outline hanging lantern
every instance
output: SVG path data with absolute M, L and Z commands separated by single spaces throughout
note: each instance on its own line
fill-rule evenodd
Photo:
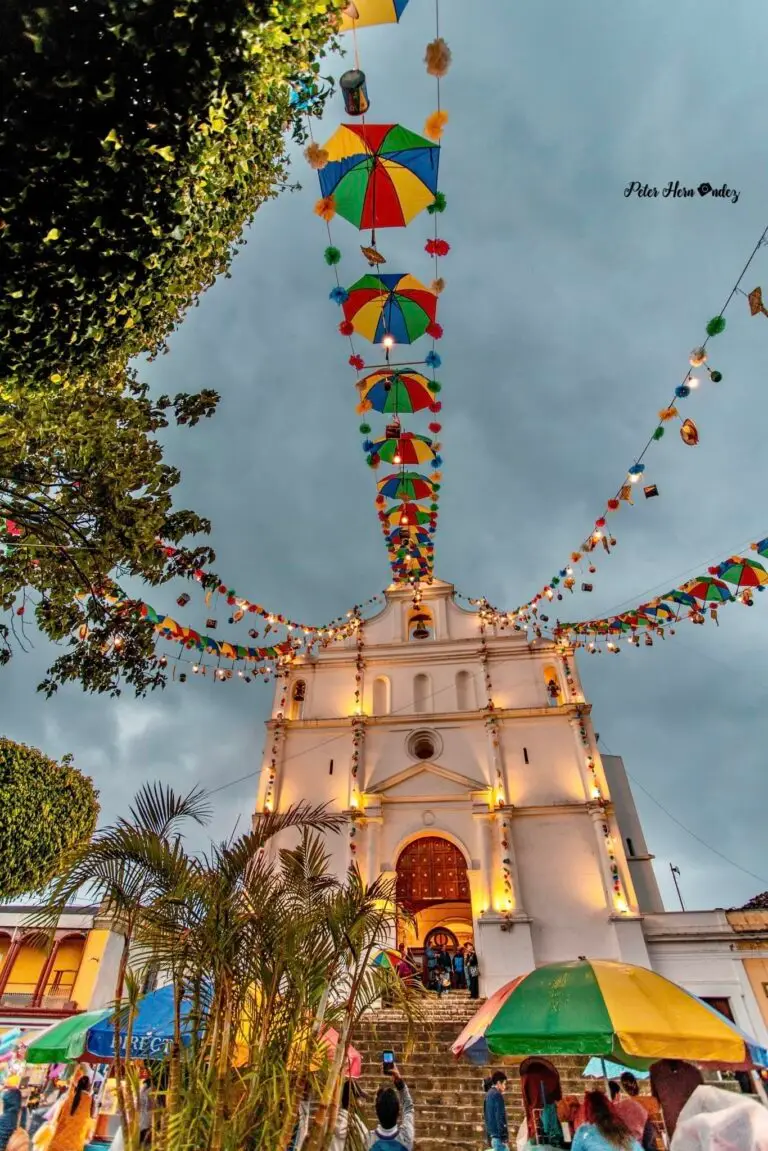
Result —
M 358 69 L 352 69 L 342 74 L 339 80 L 339 84 L 347 114 L 353 116 L 363 116 L 368 110 L 370 105 L 367 93 L 366 80 L 364 72 Z
M 401 426 L 399 420 L 396 420 L 386 426 L 385 437 L 388 440 L 399 440 L 401 433 Z
M 699 435 L 698 430 L 694 422 L 688 417 L 683 423 L 680 429 L 680 434 L 684 443 L 689 446 L 696 446 L 699 441 Z

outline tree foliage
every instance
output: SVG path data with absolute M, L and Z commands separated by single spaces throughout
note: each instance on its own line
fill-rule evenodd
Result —
M 0 899 L 9 899 L 41 890 L 57 875 L 68 852 L 91 839 L 99 812 L 98 795 L 91 781 L 74 767 L 68 755 L 59 764 L 34 748 L 0 737 Z
M 149 627 L 136 612 L 114 612 L 100 596 L 114 579 L 132 575 L 156 585 L 213 560 L 209 548 L 184 546 L 184 539 L 210 529 L 205 518 L 172 506 L 179 473 L 165 463 L 157 434 L 172 419 L 190 426 L 213 413 L 219 397 L 213 389 L 154 400 L 127 365 L 140 352 L 155 356 L 190 304 L 229 266 L 246 222 L 286 180 L 286 128 L 301 138 L 300 118 L 291 105 L 291 83 L 313 84 L 317 111 L 324 100 L 316 60 L 334 29 L 338 3 L 318 0 L 232 0 L 224 6 L 216 0 L 74 0 L 73 4 L 31 6 L 23 0 L 10 0 L 0 8 L 0 73 L 5 98 L 0 130 L 0 245 L 4 277 L 0 299 L 0 612 L 0 664 L 26 643 L 25 624 L 32 614 L 47 638 L 70 645 L 41 686 L 50 693 L 61 682 L 78 678 L 88 690 L 118 692 L 124 682 L 140 693 L 165 683 Z M 182 548 L 172 559 L 155 545 L 158 538 Z
M 310 1151 L 326 1151 L 333 1137 L 349 1044 L 354 1044 L 362 1016 L 386 994 L 404 1009 L 408 1022 L 419 1016 L 424 990 L 371 963 L 377 951 L 390 941 L 398 917 L 393 883 L 380 878 L 367 885 L 354 864 L 341 880 L 331 871 L 324 836 L 346 828 L 346 817 L 303 803 L 284 812 L 258 815 L 250 831 L 213 847 L 204 856 L 186 851 L 182 821 L 205 819 L 205 794 L 178 797 L 169 789 L 157 786 L 140 791 L 129 817 L 96 833 L 92 841 L 71 853 L 65 871 L 52 887 L 49 903 L 32 917 L 34 925 L 52 930 L 73 892 L 83 889 L 118 917 L 124 934 L 123 956 L 114 998 L 124 1005 L 123 1029 L 131 1029 L 136 1007 L 133 991 L 147 970 L 160 971 L 174 988 L 175 1036 L 159 1072 L 165 1086 L 165 1104 L 151 1142 L 160 1151 L 253 1151 L 265 1147 L 288 1151 L 306 1091 L 317 1101 L 307 1142 Z M 115 1063 L 126 1148 L 137 1147 L 136 1085 L 139 1060 L 119 1056 Z M 339 1035 L 335 1052 L 330 1056 L 324 1036 L 330 1027 Z M 189 1018 L 186 1043 L 182 1042 L 182 1001 Z M 271 842 L 279 835 L 280 851 Z

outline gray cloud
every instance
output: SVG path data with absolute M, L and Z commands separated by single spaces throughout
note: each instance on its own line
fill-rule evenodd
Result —
M 439 229 L 453 246 L 443 268 L 448 287 L 441 301 L 445 461 L 436 571 L 462 590 L 512 608 L 556 573 L 599 515 L 685 370 L 689 349 L 702 339 L 768 218 L 762 118 L 767 12 L 705 0 L 648 0 L 640 9 L 596 0 L 576 5 L 498 1 L 482 5 L 443 3 L 443 30 L 455 54 L 442 96 L 451 118 L 444 139 L 441 184 L 449 201 Z M 212 518 L 219 570 L 238 590 L 272 608 L 319 624 L 384 587 L 388 572 L 354 411 L 356 391 L 323 257 L 325 232 L 312 211 L 317 185 L 298 157 L 302 190 L 260 210 L 230 280 L 215 285 L 171 342 L 171 352 L 146 371 L 158 391 L 217 387 L 225 397 L 214 423 L 169 437 L 169 453 L 183 469 L 182 501 Z M 768 876 L 763 824 L 768 675 L 760 658 L 768 630 L 766 605 L 723 610 L 720 629 L 684 627 L 662 645 L 580 660 L 597 728 L 639 782 L 687 826 L 756 875 Z M 685 448 L 674 431 L 650 452 L 647 475 L 662 497 L 617 514 L 617 552 L 599 566 L 594 595 L 568 596 L 559 609 L 571 619 L 617 609 L 665 588 L 768 531 L 761 477 L 767 402 L 762 388 L 768 325 L 737 298 L 710 356 L 725 378 L 686 402 L 702 436 L 697 450 Z M 90 699 L 70 687 L 49 703 L 33 693 L 49 654 L 40 648 L 3 672 L 0 720 L 6 733 L 60 755 L 69 750 L 98 783 L 107 819 L 120 811 L 143 778 L 214 786 L 258 769 L 269 690 L 261 685 L 190 680 L 146 701 Z M 431 33 L 431 6 L 413 0 L 399 27 L 359 35 L 375 115 L 420 129 L 435 97 L 420 60 Z M 669 904 L 675 899 L 665 866 L 677 862 L 690 905 L 740 903 L 762 886 L 692 840 L 640 791 L 638 800 Z M 631 181 L 727 184 L 740 190 L 740 202 L 627 200 L 622 189 Z M 379 236 L 391 266 L 432 278 L 422 246 L 430 230 L 425 216 L 402 235 Z M 247 781 L 216 795 L 215 834 L 222 835 L 251 812 L 255 784 Z M 359 275 L 355 233 L 340 220 L 333 228 L 344 253 L 341 278 Z M 768 279 L 768 252 L 757 258 L 744 289 Z M 337 101 L 317 136 L 324 139 L 341 117 Z M 160 589 L 149 599 L 169 610 L 176 594 Z M 183 618 L 200 625 L 207 613 L 199 600 Z

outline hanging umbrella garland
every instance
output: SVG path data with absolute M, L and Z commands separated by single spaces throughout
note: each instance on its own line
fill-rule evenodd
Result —
M 690 580 L 648 603 L 614 617 L 588 620 L 577 623 L 558 623 L 553 630 L 554 639 L 584 647 L 592 654 L 600 649 L 596 641 L 629 633 L 629 642 L 638 647 L 638 628 L 647 628 L 646 645 L 652 647 L 652 634 L 664 638 L 666 631 L 674 635 L 674 625 L 682 618 L 698 624 L 705 623 L 704 609 L 708 607 L 711 619 L 718 623 L 718 609 L 723 605 L 738 601 L 746 606 L 753 606 L 753 591 L 762 592 L 768 585 L 768 571 L 757 561 L 741 556 L 731 556 L 720 564 L 710 568 L 708 574 Z M 768 550 L 768 538 L 750 546 L 752 551 Z M 606 645 L 610 651 L 618 652 L 618 646 L 611 641 Z
M 347 4 L 342 11 L 341 32 L 355 32 L 358 28 L 399 22 L 409 0 L 357 0 Z
M 357 385 L 362 399 L 357 409 L 361 413 L 371 410 L 385 414 L 404 415 L 426 410 L 439 411 L 439 402 L 435 399 L 441 387 L 420 372 L 410 369 L 392 369 L 386 368 L 367 374 Z

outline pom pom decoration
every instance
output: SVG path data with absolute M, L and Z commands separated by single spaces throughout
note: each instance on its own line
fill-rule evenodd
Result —
M 370 453 L 373 447 L 373 442 L 367 439 L 363 443 L 362 448 L 365 453 Z
M 351 367 L 355 368 L 358 371 L 362 371 L 365 366 L 365 363 L 362 357 L 356 354 L 350 356 L 348 361 Z
M 706 325 L 706 329 L 708 336 L 713 337 L 723 332 L 726 327 L 726 320 L 722 315 L 718 315 L 710 320 Z
M 441 277 L 430 282 L 430 290 L 436 295 L 440 295 L 444 291 L 445 285 L 445 280 Z
M 607 502 L 607 506 L 609 510 L 614 511 L 618 510 L 620 503 L 618 499 L 613 498 Z M 573 562 L 578 562 L 574 558 Z
M 439 433 L 442 429 L 442 425 L 438 423 L 434 422 L 428 425 L 428 429 L 435 434 Z
M 689 385 L 684 383 L 685 384 L 678 385 L 675 390 L 675 395 L 679 398 L 685 398 L 690 395 L 691 389 Z
M 371 426 L 367 423 L 362 423 L 359 427 L 359 432 L 364 435 L 368 435 L 372 431 Z
M 430 350 L 425 357 L 425 363 L 428 367 L 436 369 L 440 367 L 442 363 L 441 357 L 434 350 Z
M 432 204 L 427 207 L 427 212 L 431 215 L 444 212 L 447 205 L 447 201 L 445 195 L 439 191 L 435 193 L 435 198 Z
M 338 329 L 342 336 L 351 336 L 354 331 L 354 327 L 351 321 L 345 319 L 339 324 Z
M 450 250 L 450 245 L 444 239 L 428 239 L 425 245 L 425 250 L 429 255 L 439 257 L 446 256 Z
M 424 61 L 428 74 L 440 78 L 444 77 L 447 73 L 451 63 L 452 55 L 450 48 L 442 37 L 438 37 L 426 45 Z
M 435 401 L 429 405 L 429 410 L 436 414 L 442 410 L 442 405 L 440 401 Z
M 699 441 L 699 437 L 698 430 L 694 422 L 690 419 L 686 419 L 683 423 L 680 429 L 680 434 L 683 441 L 687 446 L 696 446 Z
M 327 223 L 336 215 L 336 208 L 334 196 L 326 196 L 316 202 L 314 210 L 317 215 Z
M 439 381 L 435 380 L 427 384 L 430 393 L 437 394 L 442 390 L 442 385 Z
M 436 340 L 440 339 L 443 334 L 443 329 L 441 325 L 435 322 L 430 322 L 425 329 L 427 335 Z
M 675 407 L 671 406 L 660 410 L 658 414 L 659 418 L 663 423 L 671 420 L 678 416 L 679 413 Z
M 345 288 L 338 286 L 333 288 L 329 294 L 329 299 L 340 306 L 348 299 L 348 293 Z
M 319 170 L 325 167 L 328 163 L 329 159 L 329 155 L 328 151 L 320 146 L 315 141 L 308 145 L 304 152 L 304 156 L 310 167 L 314 170 Z
M 374 454 L 368 456 L 368 465 L 373 469 L 377 469 L 381 461 L 379 455 L 374 453 Z
M 722 373 L 716 370 L 709 370 L 710 380 L 715 383 L 718 383 L 722 381 Z
M 689 361 L 692 367 L 699 367 L 703 365 L 707 358 L 706 350 L 702 345 L 693 349 L 690 355 Z
M 658 426 L 655 430 L 653 434 L 653 439 L 657 441 L 664 437 L 665 431 L 664 427 Z
M 333 246 L 330 246 L 325 249 L 324 256 L 325 262 L 330 266 L 337 265 L 341 259 L 341 251 L 337 248 Z
M 637 463 L 628 468 L 628 475 L 633 476 L 637 476 L 641 475 L 645 470 L 645 465 L 641 463 Z
M 442 138 L 442 135 L 449 118 L 447 112 L 441 109 L 430 114 L 424 124 L 423 133 L 428 138 L 437 142 Z

